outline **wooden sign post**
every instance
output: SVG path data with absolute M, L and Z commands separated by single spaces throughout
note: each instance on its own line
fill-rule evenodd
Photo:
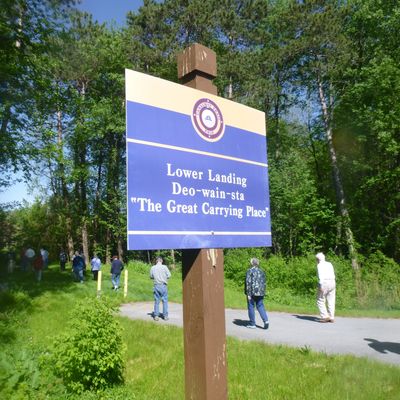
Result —
M 183 311 L 184 333 L 185 375 L 185 394 L 186 400 L 227 400 L 227 369 L 225 319 L 224 291 L 223 254 L 222 249 L 192 249 L 183 251 Z M 217 89 L 212 82 L 216 75 L 217 66 L 215 52 L 199 44 L 193 44 L 178 55 L 178 77 L 184 85 L 216 95 Z
M 265 114 L 259 111 L 217 96 L 217 90 L 212 81 L 216 74 L 216 54 L 211 50 L 198 44 L 193 44 L 178 55 L 178 76 L 184 86 L 132 70 L 126 70 L 127 168 L 127 234 L 129 250 L 170 249 L 183 249 L 183 302 L 185 369 L 185 391 L 187 400 L 227 400 L 227 374 L 224 295 L 223 248 L 242 247 L 262 247 L 271 245 L 268 180 L 268 167 L 266 153 Z

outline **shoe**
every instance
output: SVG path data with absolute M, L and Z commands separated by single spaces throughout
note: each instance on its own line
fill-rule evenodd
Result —
M 163 320 L 168 321 L 169 319 L 169 317 L 167 316 L 163 318 L 165 319 Z
M 334 323 L 334 319 L 332 318 L 330 318 L 329 321 L 330 323 Z
M 154 321 L 158 321 L 159 319 L 158 315 L 157 317 L 156 315 L 154 318 Z
M 326 323 L 330 322 L 330 318 L 328 317 L 326 318 L 322 318 L 318 319 L 318 322 L 322 323 Z
M 247 325 L 246 327 L 250 329 L 256 329 L 256 326 L 254 325 Z
M 269 321 L 265 321 L 264 324 L 264 328 L 266 331 L 269 327 Z

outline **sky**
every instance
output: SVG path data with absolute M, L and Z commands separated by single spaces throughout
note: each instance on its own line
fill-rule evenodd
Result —
M 95 20 L 101 23 L 105 22 L 108 23 L 115 22 L 117 26 L 121 26 L 125 24 L 125 18 L 128 11 L 135 11 L 143 4 L 143 0 L 81 0 L 81 4 L 77 6 L 80 10 L 88 12 L 92 14 Z
M 143 4 L 143 0 L 81 0 L 81 1 L 77 8 L 92 14 L 94 19 L 101 23 L 106 23 L 110 25 L 114 22 L 116 26 L 121 26 L 125 25 L 125 18 L 128 11 L 136 11 Z M 33 202 L 34 198 L 41 193 L 31 193 L 24 182 L 20 182 L 13 185 L 6 190 L 0 192 L 0 203 L 6 203 L 16 201 L 20 202 L 24 199 L 29 202 Z M 20 178 L 20 175 L 16 175 L 15 178 Z

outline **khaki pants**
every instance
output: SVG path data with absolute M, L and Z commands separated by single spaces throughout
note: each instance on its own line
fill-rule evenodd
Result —
M 318 289 L 317 298 L 317 305 L 320 313 L 320 317 L 324 319 L 329 318 L 333 320 L 335 316 L 335 303 L 336 291 L 335 282 L 328 282 L 330 283 L 325 283 Z

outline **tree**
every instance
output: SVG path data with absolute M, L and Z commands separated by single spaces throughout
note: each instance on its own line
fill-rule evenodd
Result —
M 341 217 L 341 229 L 344 233 L 346 243 L 353 268 L 358 270 L 358 263 L 356 253 L 356 247 L 352 228 L 336 151 L 333 140 L 334 122 L 334 109 L 336 101 L 340 98 L 341 84 L 340 80 L 341 74 L 349 63 L 350 55 L 348 42 L 343 30 L 343 24 L 348 14 L 347 7 L 335 1 L 327 1 L 313 0 L 308 2 L 299 2 L 295 1 L 289 2 L 289 7 L 283 9 L 281 17 L 286 21 L 285 26 L 291 27 L 286 36 L 287 51 L 294 55 L 294 76 L 300 83 L 299 89 L 303 89 L 319 103 L 320 109 L 320 115 L 331 163 L 338 210 Z M 299 90 L 300 97 L 303 90 Z
M 0 170 L 5 179 L 0 179 L 0 186 L 8 185 L 9 177 L 5 175 L 11 168 L 14 172 L 22 167 L 26 175 L 29 175 L 29 165 L 23 160 L 27 155 L 25 150 L 27 141 L 24 132 L 29 121 L 30 109 L 32 105 L 31 99 L 34 95 L 32 82 L 37 78 L 37 72 L 35 68 L 35 59 L 46 50 L 46 39 L 63 17 L 63 15 L 75 1 L 73 0 L 60 1 L 56 0 L 33 0 L 29 1 L 23 0 L 2 0 L 0 10 L 0 74 L 1 78 L 0 87 Z
M 399 69 L 400 55 L 397 42 L 400 25 L 399 19 L 400 7 L 396 1 L 355 1 L 351 2 L 355 11 L 347 28 L 347 35 L 352 38 L 353 54 L 356 54 L 355 62 L 347 68 L 345 76 L 348 84 L 337 110 L 339 132 L 346 136 L 352 139 L 347 140 L 341 150 L 345 157 L 352 160 L 350 184 L 353 188 L 353 210 L 359 238 L 366 253 L 379 249 L 398 260 L 400 259 L 400 156 L 400 111 L 399 107 L 400 91 Z
M 333 248 L 335 244 L 335 237 L 332 233 L 336 220 L 333 209 L 323 196 L 323 194 L 318 192 L 309 156 L 303 150 L 307 145 L 307 136 L 301 127 L 286 125 L 281 128 L 280 146 L 282 150 L 281 156 L 277 159 L 272 158 L 269 162 L 270 168 L 270 181 L 271 213 L 273 237 L 273 245 L 274 253 L 290 257 L 307 254 L 316 250 Z

